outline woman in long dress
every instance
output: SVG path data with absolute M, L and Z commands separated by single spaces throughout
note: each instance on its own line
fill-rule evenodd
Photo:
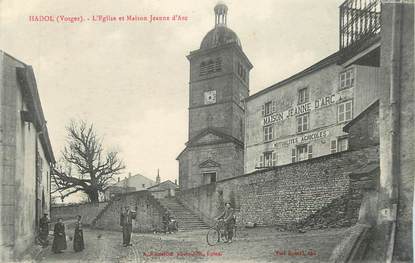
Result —
M 84 243 L 82 226 L 81 217 L 79 214 L 77 217 L 77 221 L 75 224 L 74 236 L 73 243 L 73 248 L 75 252 L 78 252 L 83 250 L 84 248 Z
M 62 218 L 59 218 L 57 223 L 55 224 L 54 229 L 54 238 L 52 247 L 52 251 L 55 253 L 62 253 L 62 250 L 64 250 L 67 248 L 65 231 L 65 227 L 62 221 Z

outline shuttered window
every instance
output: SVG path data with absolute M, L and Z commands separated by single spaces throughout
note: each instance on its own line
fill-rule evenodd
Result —
M 353 115 L 353 104 L 352 100 L 348 101 L 347 101 L 338 105 L 338 121 L 339 123 L 351 120 Z
M 337 140 L 331 140 L 330 147 L 330 152 L 332 153 L 336 153 L 337 151 Z
M 222 70 L 222 59 L 219 57 L 214 60 L 210 59 L 211 60 L 201 62 L 200 67 L 200 76 L 203 76 L 214 73 L 214 72 L 218 72 Z
M 339 138 L 338 140 L 337 147 L 339 152 L 344 151 L 346 151 L 348 148 L 348 138 Z
M 308 130 L 309 128 L 309 115 L 307 114 L 303 114 L 305 115 L 298 116 L 297 119 L 297 132 L 300 133 Z
M 276 166 L 278 162 L 278 156 L 276 151 L 273 151 L 272 154 L 272 166 Z
M 264 166 L 264 158 L 262 154 L 261 153 L 259 160 L 259 166 L 258 164 L 259 168 L 260 168 Z
M 296 162 L 296 149 L 294 149 L 296 148 L 292 149 L 292 163 Z
M 341 73 L 340 72 L 339 81 L 339 88 L 340 90 L 348 88 L 354 87 L 355 78 L 354 77 L 354 69 L 352 68 L 353 69 L 349 69 Z
M 308 88 L 303 88 L 298 91 L 298 104 L 302 104 L 308 102 L 309 100 L 309 92 Z
M 308 159 L 311 159 L 313 155 L 312 156 L 313 148 L 312 150 L 312 145 L 308 145 Z
M 273 139 L 273 125 L 268 125 L 270 126 L 266 126 L 263 128 L 264 134 L 264 140 L 265 142 L 269 141 Z

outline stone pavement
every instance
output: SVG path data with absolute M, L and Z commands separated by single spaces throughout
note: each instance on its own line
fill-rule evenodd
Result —
M 330 229 L 300 233 L 279 232 L 272 228 L 240 229 L 234 242 L 230 244 L 221 243 L 213 247 L 208 245 L 205 238 L 206 230 L 202 230 L 172 234 L 133 234 L 131 247 L 122 247 L 122 232 L 89 229 L 85 229 L 84 233 L 86 249 L 76 254 L 72 248 L 72 243 L 68 241 L 68 250 L 61 254 L 53 254 L 48 248 L 41 256 L 41 262 L 48 262 L 199 262 L 203 261 L 210 262 L 323 262 L 329 259 L 333 250 L 343 237 L 347 236 L 350 230 L 346 228 L 340 229 Z M 67 235 L 72 236 L 74 231 L 68 228 Z

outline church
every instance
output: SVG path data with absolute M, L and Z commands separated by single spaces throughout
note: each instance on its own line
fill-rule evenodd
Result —
M 214 7 L 215 19 L 214 28 L 208 32 L 202 41 L 199 49 L 191 52 L 187 57 L 190 63 L 189 100 L 189 125 L 188 140 L 185 144 L 185 148 L 177 158 L 179 162 L 179 184 L 182 189 L 192 188 L 201 185 L 211 183 L 243 174 L 244 152 L 244 108 L 243 101 L 249 94 L 249 73 L 253 66 L 242 49 L 241 42 L 235 32 L 227 26 L 227 5 L 219 4 Z

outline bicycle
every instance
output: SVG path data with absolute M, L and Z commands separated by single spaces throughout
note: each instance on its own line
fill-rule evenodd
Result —
M 222 220 L 218 220 L 213 227 L 209 228 L 209 229 L 206 235 L 206 240 L 208 244 L 208 245 L 213 246 L 220 242 L 221 241 L 226 242 L 227 240 L 225 233 L 225 222 Z M 234 239 L 236 235 L 236 228 L 237 230 L 236 223 L 233 228 L 233 235 Z

